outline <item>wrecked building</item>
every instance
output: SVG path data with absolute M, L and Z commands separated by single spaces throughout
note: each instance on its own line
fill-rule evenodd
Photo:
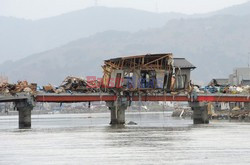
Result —
M 229 79 L 213 79 L 209 82 L 208 86 L 224 86 L 224 87 L 229 85 Z
M 117 58 L 106 60 L 104 62 L 104 66 L 102 66 L 104 73 L 101 85 L 101 87 L 106 89 L 111 88 L 133 91 L 155 90 L 162 91 L 170 92 L 174 91 L 187 90 L 190 80 L 190 71 L 196 68 L 184 58 L 173 58 L 173 56 L 170 52 L 165 54 L 152 54 L 133 56 Z

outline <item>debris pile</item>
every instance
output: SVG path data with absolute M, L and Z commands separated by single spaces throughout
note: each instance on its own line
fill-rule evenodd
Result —
M 242 95 L 250 94 L 250 86 L 248 85 L 246 86 L 207 86 L 203 87 L 195 86 L 193 88 L 194 91 L 201 94 L 214 93 L 231 94 L 244 94 Z
M 60 90 L 60 88 L 66 91 L 71 91 L 83 93 L 92 93 L 99 92 L 100 90 L 100 82 L 99 82 L 96 80 L 94 80 L 88 81 L 78 77 L 74 77 L 68 76 L 63 82 L 59 88 Z
M 36 93 L 37 85 L 38 84 L 32 83 L 30 84 L 26 81 L 18 81 L 17 84 L 10 84 L 6 82 L 2 83 L 0 83 L 0 93 L 3 94 L 9 94 L 14 95 L 14 94 L 23 92 L 28 93 L 34 94 Z
M 69 76 L 65 78 L 65 79 L 59 87 L 55 87 L 50 84 L 46 86 L 45 87 L 44 85 L 42 90 L 47 93 L 58 93 L 56 94 L 62 93 L 66 93 L 64 92 L 70 93 L 74 92 L 81 93 L 93 93 L 100 92 L 100 82 L 96 80 L 94 80 L 88 81 L 78 77 L 73 77 Z
M 172 112 L 172 117 L 183 117 L 181 118 L 191 117 L 193 114 L 193 112 L 190 107 L 185 107 L 177 106 L 179 107 L 175 107 L 173 113 Z
M 56 93 L 56 89 L 57 91 L 56 87 L 55 87 L 50 84 L 49 84 L 45 86 L 43 86 L 42 91 L 45 91 L 47 93 Z
M 250 111 L 248 110 L 233 109 L 230 113 L 230 118 L 232 119 L 236 119 L 241 120 L 245 119 L 245 118 L 250 116 Z
M 210 114 L 211 118 L 214 119 L 220 119 L 218 120 L 227 119 L 225 120 L 229 119 L 240 120 L 240 121 L 245 120 L 249 120 L 250 118 L 250 111 L 248 110 L 243 110 L 239 108 L 234 108 L 233 110 L 229 111 L 223 110 L 225 111 L 217 111 L 212 114 Z

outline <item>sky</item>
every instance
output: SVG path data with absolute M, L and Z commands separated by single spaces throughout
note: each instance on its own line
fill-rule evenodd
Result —
M 178 12 L 187 14 L 204 13 L 214 11 L 237 4 L 239 4 L 249 1 L 247 0 L 0 0 L 0 16 L 11 16 L 20 18 L 31 19 L 35 20 L 38 19 L 54 16 L 73 11 L 82 9 L 93 6 L 121 7 L 132 8 L 150 11 L 155 12 Z

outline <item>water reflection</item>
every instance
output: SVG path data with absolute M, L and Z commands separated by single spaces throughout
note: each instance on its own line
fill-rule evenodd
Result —
M 184 119 L 171 118 L 169 113 L 128 113 L 126 116 L 127 121 L 134 121 L 139 125 L 109 126 L 109 114 L 92 114 L 90 119 L 89 114 L 59 115 L 37 115 L 32 118 L 32 130 L 17 130 L 17 117 L 0 117 L 0 164 L 105 164 L 188 164 L 201 164 L 201 162 L 208 164 L 247 164 L 250 160 L 249 156 L 250 150 L 249 132 L 250 126 L 248 123 L 231 122 L 223 121 L 213 121 L 208 125 L 193 125 L 190 119 Z

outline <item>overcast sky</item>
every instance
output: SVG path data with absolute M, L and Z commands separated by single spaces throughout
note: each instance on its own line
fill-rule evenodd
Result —
M 199 13 L 204 13 L 220 9 L 237 4 L 243 3 L 249 0 L 0 0 L 0 16 L 12 16 L 22 18 L 32 19 L 36 19 L 53 16 L 72 11 L 77 10 L 96 5 L 102 6 L 117 7 L 123 7 L 141 9 L 156 12 L 179 12 L 188 14 Z

